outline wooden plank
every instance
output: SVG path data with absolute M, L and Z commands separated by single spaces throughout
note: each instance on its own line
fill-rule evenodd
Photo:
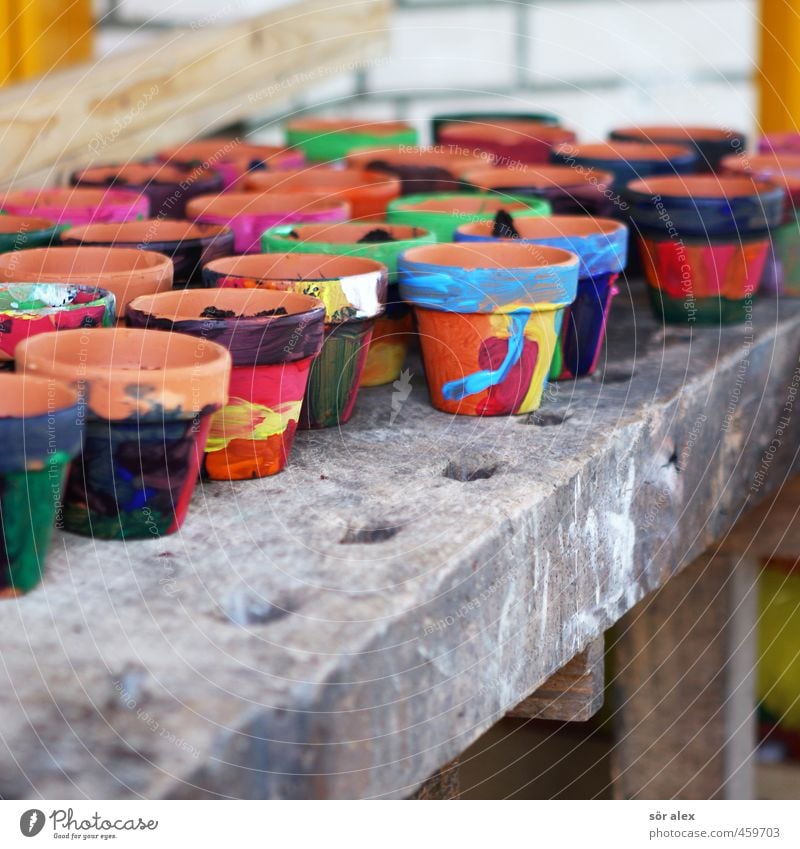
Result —
M 230 124 L 245 117 L 265 113 L 277 103 L 330 76 L 358 67 L 385 47 L 389 0 L 303 0 L 233 25 L 195 30 L 171 31 L 145 48 L 116 54 L 60 72 L 54 72 L 34 82 L 10 86 L 0 91 L 0 132 L 4 153 L 0 166 L 0 183 L 7 184 L 44 171 L 49 173 L 94 162 L 120 160 L 148 155 L 160 148 Z
M 621 620 L 619 639 L 615 646 L 615 677 L 611 687 L 615 703 L 615 739 L 612 755 L 612 775 L 617 798 L 670 799 L 754 798 L 755 700 L 754 691 L 756 586 L 751 562 L 721 556 L 701 558 L 638 605 Z
M 509 712 L 510 717 L 566 721 L 586 721 L 596 714 L 604 703 L 604 636 L 592 642 L 546 682 Z

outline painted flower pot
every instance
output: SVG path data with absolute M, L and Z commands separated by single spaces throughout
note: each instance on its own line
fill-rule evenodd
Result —
M 149 214 L 154 218 L 185 218 L 186 204 L 190 199 L 199 195 L 222 192 L 224 185 L 222 175 L 215 171 L 176 165 L 157 163 L 133 163 L 116 166 L 94 167 L 75 172 L 71 176 L 71 185 L 86 187 L 111 187 L 128 190 L 148 197 L 150 204 Z
M 80 391 L 85 419 L 85 440 L 80 458 L 71 467 L 64 495 L 63 525 L 66 530 L 103 539 L 155 538 L 177 531 L 184 520 L 198 476 L 213 414 L 227 402 L 232 360 L 227 349 L 211 341 L 182 334 L 138 329 L 114 328 L 91 331 L 70 330 L 31 337 L 15 348 L 18 371 L 66 382 Z
M 14 254 L 0 255 L 0 282 L 43 282 L 84 285 L 109 291 L 115 295 L 117 317 L 121 318 L 128 303 L 132 298 L 165 290 L 171 288 L 173 276 L 172 261 L 167 257 L 158 253 L 125 248 L 81 246 L 68 247 L 37 248 Z
M 393 148 L 389 147 L 358 150 L 348 154 L 346 160 L 348 167 L 358 168 L 393 175 L 402 181 L 402 195 L 442 192 L 451 192 L 460 188 L 458 173 L 472 165 L 487 164 L 488 155 L 469 152 L 451 152 L 445 145 L 444 149 L 420 147 L 414 148 L 408 146 Z
M 46 247 L 56 240 L 60 227 L 49 219 L 25 216 L 0 214 L 0 253 L 37 247 Z
M 356 148 L 365 147 L 404 145 L 414 146 L 418 143 L 417 132 L 411 125 L 398 121 L 365 122 L 354 118 L 348 120 L 310 117 L 291 120 L 286 127 L 286 141 L 288 146 L 301 149 L 310 162 L 324 162 L 342 159 Z
M 238 480 L 268 476 L 281 472 L 287 463 L 299 419 L 312 362 L 322 347 L 325 307 L 318 299 L 300 294 L 253 288 L 222 288 L 176 291 L 138 298 L 128 305 L 126 319 L 128 326 L 178 332 L 216 342 L 230 351 L 233 363 L 228 402 L 222 409 L 213 414 L 202 467 L 204 476 L 217 480 Z
M 611 132 L 609 138 L 614 141 L 627 141 L 661 145 L 691 145 L 696 151 L 698 156 L 695 168 L 697 172 L 707 172 L 716 171 L 722 158 L 729 154 L 745 151 L 747 144 L 747 140 L 744 134 L 724 128 L 691 126 L 687 127 L 666 125 L 619 128 Z
M 345 221 L 349 217 L 350 207 L 345 201 L 320 198 L 314 194 L 296 193 L 263 193 L 229 192 L 224 194 L 204 196 L 192 200 L 187 207 L 188 216 L 202 223 L 225 225 L 234 231 L 234 246 L 237 253 L 258 253 L 260 236 L 268 229 L 283 224 L 290 224 Z
M 558 117 L 550 113 L 534 113 L 507 111 L 493 111 L 479 112 L 466 111 L 460 112 L 437 114 L 431 120 L 431 133 L 435 144 L 441 143 L 441 130 L 449 124 L 460 123 L 482 124 L 522 120 L 546 125 L 557 126 L 560 122 Z
M 693 323 L 719 325 L 746 321 L 753 297 L 758 288 L 770 248 L 769 235 L 719 240 L 686 237 L 679 240 L 670 239 L 662 234 L 643 234 L 639 236 L 651 303 L 655 314 L 667 323 L 678 324 Z
M 512 120 L 472 123 L 449 123 L 439 130 L 439 143 L 453 147 L 479 150 L 490 155 L 495 166 L 514 167 L 548 163 L 553 149 L 559 145 L 576 142 L 575 133 L 563 127 L 516 119 Z
M 501 211 L 512 214 L 514 218 L 547 216 L 551 213 L 548 201 L 536 198 L 506 199 L 496 194 L 459 192 L 422 195 L 412 195 L 397 199 L 390 204 L 387 219 L 391 224 L 419 226 L 434 234 L 438 242 L 452 242 L 456 228 L 465 223 L 476 221 L 492 222 Z
M 215 138 L 187 143 L 160 151 L 157 157 L 160 161 L 206 171 L 213 170 L 222 175 L 225 190 L 231 189 L 248 173 L 258 170 L 282 170 L 302 167 L 306 159 L 301 151 L 278 146 L 251 144 L 236 138 Z
M 388 175 L 359 169 L 335 170 L 331 168 L 316 167 L 312 169 L 280 172 L 255 172 L 245 179 L 244 190 L 263 192 L 273 191 L 281 193 L 300 192 L 348 202 L 351 220 L 379 220 L 384 218 L 389 202 L 400 196 L 401 186 L 399 179 Z
M 628 229 L 623 223 L 610 219 L 596 219 L 586 216 L 557 216 L 549 218 L 515 220 L 514 227 L 516 232 L 502 237 L 504 241 L 511 239 L 527 245 L 562 248 L 577 255 L 580 261 L 576 299 L 565 311 L 550 374 L 551 379 L 571 379 L 593 373 L 601 350 L 612 300 L 617 293 L 615 283 L 618 276 L 625 268 L 628 244 Z M 489 221 L 463 225 L 456 232 L 456 241 L 497 241 Z
M 696 170 L 698 156 L 694 148 L 684 145 L 659 145 L 636 142 L 616 142 L 589 144 L 566 144 L 555 148 L 552 153 L 553 162 L 571 167 L 578 165 L 586 169 L 594 169 L 612 174 L 614 187 L 619 190 L 625 187 L 630 181 L 651 176 L 690 173 Z
M 98 189 L 77 187 L 34 190 L 21 190 L 6 193 L 0 200 L 0 209 L 13 215 L 42 217 L 54 221 L 57 225 L 75 226 L 92 223 L 129 221 L 144 218 L 149 214 L 149 201 L 147 197 L 133 192 L 117 189 Z
M 68 229 L 61 234 L 61 244 L 67 246 L 112 246 L 156 252 L 169 257 L 173 265 L 173 285 L 176 289 L 201 285 L 202 266 L 215 259 L 234 254 L 234 233 L 229 227 L 222 225 L 197 223 L 165 219 L 149 219 L 142 221 L 113 224 L 98 224 Z
M 800 133 L 794 132 L 782 132 L 765 135 L 759 140 L 758 149 L 759 153 L 768 154 L 800 154 Z
M 630 215 L 640 231 L 655 234 L 663 233 L 673 227 L 679 236 L 704 238 L 735 237 L 765 233 L 779 224 L 783 217 L 785 194 L 783 189 L 771 183 L 743 177 L 721 177 L 709 175 L 687 175 L 668 177 L 657 177 L 631 182 L 625 190 L 625 198 L 630 205 Z
M 17 344 L 30 336 L 57 330 L 113 326 L 116 320 L 114 295 L 108 291 L 88 286 L 68 285 L 53 283 L 0 283 L 0 361 L 13 361 L 14 350 Z
M 33 589 L 41 579 L 54 525 L 61 525 L 61 496 L 70 462 L 81 451 L 82 423 L 77 393 L 62 382 L 20 374 L 2 373 L 0 377 L 0 442 L 4 446 L 0 458 L 0 528 L 2 532 L 2 547 L 0 551 L 0 598 L 9 598 Z
M 369 257 L 385 265 L 389 273 L 389 285 L 386 313 L 377 319 L 374 333 L 375 345 L 370 345 L 361 385 L 374 386 L 390 383 L 399 377 L 411 341 L 409 317 L 410 309 L 399 296 L 397 288 L 397 260 L 406 249 L 435 242 L 435 235 L 420 227 L 379 222 L 372 224 L 348 222 L 332 226 L 318 225 L 283 226 L 266 232 L 262 239 L 262 247 L 265 253 L 291 251 Z
M 613 177 L 612 173 L 596 171 L 579 166 L 551 166 L 530 167 L 525 169 L 484 167 L 464 169 L 459 172 L 462 180 L 470 188 L 485 192 L 492 192 L 511 199 L 528 198 L 539 198 L 548 202 L 554 214 L 577 214 L 608 215 L 620 204 L 619 194 L 611 188 Z
M 387 294 L 387 269 L 382 263 L 363 257 L 297 253 L 271 253 L 220 259 L 206 266 L 203 273 L 206 284 L 213 287 L 258 288 L 291 291 L 321 299 L 325 306 L 325 340 L 319 355 L 312 365 L 301 415 L 301 427 L 327 427 L 347 423 L 353 411 L 376 319 L 382 315 Z
M 576 298 L 579 263 L 576 255 L 558 248 L 542 247 L 533 252 L 528 244 L 486 243 L 436 245 L 409 250 L 399 259 L 400 295 L 414 306 L 429 392 L 433 406 L 445 412 L 480 416 L 530 413 L 539 407 L 560 331 L 561 312 Z

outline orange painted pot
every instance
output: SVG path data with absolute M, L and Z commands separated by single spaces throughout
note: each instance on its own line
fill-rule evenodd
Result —
M 410 312 L 404 311 L 392 317 L 381 317 L 376 320 L 368 353 L 359 385 L 368 387 L 381 386 L 394 381 L 399 377 L 406 359 L 411 338 L 414 332 L 413 316 Z
M 191 335 L 223 345 L 230 351 L 233 361 L 228 403 L 213 414 L 203 462 L 203 475 L 215 480 L 239 480 L 269 476 L 282 471 L 288 461 L 299 419 L 312 361 L 322 347 L 325 312 L 324 304 L 318 299 L 295 293 L 255 288 L 222 288 L 176 291 L 139 298 L 129 304 L 125 319 L 129 325 Z
M 247 191 L 288 193 L 300 192 L 320 197 L 346 201 L 350 206 L 350 220 L 378 220 L 384 218 L 389 202 L 400 196 L 401 184 L 398 178 L 388 175 L 360 169 L 336 170 L 329 168 L 317 168 L 278 172 L 254 172 L 245 179 L 243 188 Z
M 84 285 L 110 291 L 115 296 L 118 319 L 123 316 L 127 304 L 132 298 L 171 289 L 173 280 L 173 265 L 169 257 L 153 252 L 126 248 L 82 246 L 39 248 L 0 255 L 0 282 L 43 282 Z

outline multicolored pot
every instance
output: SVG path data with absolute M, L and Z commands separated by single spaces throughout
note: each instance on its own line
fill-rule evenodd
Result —
M 48 219 L 34 217 L 0 214 L 0 253 L 37 247 L 45 247 L 50 245 L 57 237 L 60 227 Z
M 2 373 L 0 377 L 0 442 L 4 448 L 0 455 L 0 529 L 3 533 L 0 551 L 0 598 L 9 598 L 33 589 L 41 579 L 54 525 L 61 525 L 61 496 L 70 462 L 80 452 L 83 426 L 77 393 L 62 382 L 23 374 Z
M 397 260 L 406 249 L 435 242 L 435 235 L 419 227 L 379 222 L 372 224 L 349 222 L 332 226 L 316 225 L 284 226 L 267 231 L 262 238 L 262 247 L 265 253 L 291 251 L 369 257 L 385 265 L 389 272 L 389 286 L 386 313 L 377 319 L 373 335 L 374 343 L 370 345 L 361 386 L 375 386 L 390 383 L 398 378 L 407 355 L 411 337 L 410 309 L 399 296 L 396 278 Z
M 54 283 L 0 283 L 0 362 L 13 362 L 14 349 L 18 343 L 30 336 L 57 330 L 113 326 L 116 320 L 114 295 L 108 291 L 88 286 L 69 285 Z
M 463 147 L 482 151 L 490 155 L 495 165 L 509 167 L 549 163 L 552 150 L 559 145 L 576 142 L 575 133 L 562 127 L 524 120 L 515 119 L 500 121 L 486 121 L 478 123 L 448 123 L 439 130 L 439 143 L 456 147 Z
M 522 169 L 485 167 L 465 169 L 459 172 L 461 178 L 467 186 L 477 190 L 499 194 L 506 198 L 539 198 L 548 202 L 554 214 L 587 214 L 603 216 L 611 214 L 620 204 L 619 193 L 612 189 L 613 177 L 612 173 L 596 171 L 579 165 L 574 168 L 567 166 L 541 166 Z
M 664 125 L 657 126 L 628 127 L 616 129 L 610 133 L 609 138 L 614 141 L 627 141 L 661 145 L 689 145 L 696 149 L 698 157 L 694 169 L 699 172 L 707 172 L 716 171 L 722 158 L 729 154 L 744 151 L 747 145 L 747 140 L 744 134 L 724 128 L 691 126 L 687 127 Z
M 173 285 L 176 289 L 202 285 L 202 266 L 213 260 L 234 253 L 234 235 L 232 230 L 225 225 L 206 224 L 164 219 L 150 219 L 142 221 L 113 224 L 98 224 L 68 229 L 60 235 L 61 244 L 68 246 L 80 245 L 125 247 L 156 252 L 169 257 L 173 264 Z
M 6 193 L 0 200 L 0 209 L 8 213 L 21 216 L 33 216 L 48 219 L 62 226 L 74 226 L 91 223 L 116 222 L 140 219 L 148 216 L 150 205 L 146 196 L 119 189 L 65 188 L 22 190 Z
M 282 170 L 302 167 L 306 161 L 302 151 L 278 146 L 251 144 L 236 138 L 215 138 L 192 142 L 163 150 L 156 156 L 160 161 L 206 171 L 211 170 L 219 172 L 222 176 L 225 190 L 231 189 L 248 173 L 258 170 Z
M 290 454 L 312 363 L 323 343 L 325 308 L 320 300 L 305 295 L 254 288 L 222 288 L 176 291 L 138 298 L 129 304 L 126 313 L 126 322 L 130 326 L 184 333 L 221 344 L 230 351 L 233 363 L 228 403 L 213 415 L 203 463 L 203 475 L 214 480 L 239 480 L 273 475 L 283 470 Z
M 316 167 L 311 169 L 279 172 L 255 172 L 245 179 L 244 188 L 248 191 L 302 192 L 320 197 L 346 201 L 350 207 L 350 216 L 353 221 L 379 220 L 385 217 L 388 202 L 400 196 L 401 185 L 399 179 L 388 175 L 359 169 L 335 170 L 331 168 Z
M 503 415 L 529 413 L 539 407 L 560 331 L 561 312 L 576 298 L 579 263 L 576 255 L 557 248 L 539 247 L 534 251 L 527 244 L 497 243 L 435 245 L 409 250 L 399 259 L 400 295 L 413 305 L 419 331 L 424 365 L 432 406 L 445 412 L 469 415 Z
M 691 173 L 696 170 L 698 156 L 693 147 L 682 145 L 659 145 L 636 142 L 617 141 L 608 143 L 586 144 L 566 144 L 556 147 L 552 152 L 553 162 L 571 167 L 580 166 L 588 170 L 597 170 L 613 174 L 614 189 L 622 189 L 632 180 L 665 174 Z
M 596 219 L 586 216 L 557 216 L 540 219 L 519 219 L 514 222 L 515 233 L 500 237 L 505 241 L 512 239 L 523 244 L 561 248 L 577 255 L 580 261 L 577 294 L 573 303 L 566 309 L 550 373 L 552 380 L 570 379 L 591 374 L 595 369 L 602 345 L 612 300 L 617 293 L 615 282 L 626 263 L 628 242 L 628 229 L 623 223 L 610 219 Z M 461 226 L 455 233 L 456 242 L 496 241 L 491 223 L 480 222 Z
M 402 195 L 441 192 L 451 192 L 460 188 L 460 183 L 457 175 L 468 167 L 486 164 L 491 157 L 487 155 L 465 151 L 452 153 L 446 145 L 444 149 L 419 147 L 415 148 L 405 146 L 394 148 L 389 147 L 358 150 L 347 155 L 347 166 L 394 175 L 402 181 Z
M 15 356 L 19 371 L 69 383 L 79 391 L 87 426 L 82 454 L 70 469 L 64 496 L 63 526 L 68 531 L 105 539 L 155 538 L 175 532 L 183 523 L 196 482 L 213 414 L 227 402 L 232 360 L 227 349 L 209 340 L 151 330 L 116 328 L 91 331 L 69 330 L 32 337 L 17 346 Z
M 686 237 L 680 240 L 669 239 L 662 235 L 640 234 L 641 249 L 651 302 L 655 314 L 667 323 L 681 324 L 690 323 L 718 325 L 745 321 L 762 276 L 770 245 L 770 239 L 767 235 L 734 239 L 714 240 Z
M 289 122 L 286 129 L 286 141 L 288 146 L 301 149 L 310 162 L 323 162 L 341 159 L 357 148 L 381 146 L 406 145 L 414 146 L 418 143 L 417 132 L 411 125 L 398 121 L 366 122 L 356 119 L 312 118 L 295 119 Z
M 188 216 L 200 222 L 228 226 L 234 231 L 234 244 L 236 253 L 258 253 L 260 236 L 270 228 L 283 224 L 347 221 L 350 213 L 349 205 L 345 201 L 324 199 L 312 194 L 298 193 L 263 193 L 229 192 L 224 194 L 204 196 L 192 200 L 187 206 Z
M 431 121 L 431 133 L 434 141 L 437 145 L 441 140 L 441 132 L 444 127 L 453 123 L 464 123 L 479 124 L 494 123 L 519 120 L 554 126 L 559 125 L 560 121 L 558 117 L 550 113 L 535 113 L 504 111 L 497 111 L 475 112 L 468 111 L 434 115 Z
M 115 295 L 117 317 L 121 318 L 128 303 L 132 298 L 171 289 L 173 269 L 171 259 L 159 253 L 116 247 L 82 247 L 67 247 L 38 248 L 12 254 L 0 255 L 0 282 L 43 282 L 84 285 L 109 291 Z
M 512 214 L 514 218 L 547 216 L 551 212 L 548 201 L 536 198 L 506 199 L 496 194 L 460 192 L 405 196 L 390 203 L 387 219 L 391 224 L 419 226 L 434 234 L 437 242 L 451 242 L 457 227 L 465 223 L 476 221 L 493 222 L 500 210 Z
M 295 253 L 272 253 L 220 259 L 206 266 L 203 275 L 208 286 L 286 290 L 321 299 L 325 306 L 325 340 L 319 355 L 312 365 L 301 415 L 301 427 L 328 427 L 346 423 L 353 411 L 376 318 L 382 314 L 387 294 L 387 269 L 382 263 L 361 257 Z
M 218 171 L 159 163 L 131 163 L 117 166 L 93 167 L 74 172 L 71 177 L 71 185 L 86 187 L 112 187 L 125 189 L 148 197 L 150 204 L 149 214 L 154 218 L 185 218 L 186 203 L 192 198 L 201 195 L 221 192 L 225 186 L 222 176 Z

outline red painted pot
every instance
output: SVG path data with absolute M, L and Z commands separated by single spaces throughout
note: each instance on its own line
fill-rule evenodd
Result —
M 545 164 L 549 162 L 552 149 L 560 144 L 576 142 L 575 133 L 562 127 L 524 120 L 495 121 L 460 123 L 448 123 L 439 130 L 440 142 L 456 148 L 465 148 L 482 151 L 491 155 L 494 164 L 505 167 L 523 164 Z
M 209 478 L 219 480 L 238 480 L 268 476 L 280 472 L 287 463 L 299 419 L 312 361 L 322 347 L 325 312 L 324 304 L 316 298 L 298 294 L 261 289 L 220 288 L 177 291 L 135 299 L 128 307 L 125 319 L 130 326 L 164 330 L 196 336 L 221 344 L 230 351 L 233 360 L 228 403 L 213 415 L 203 461 L 203 472 Z
M 314 194 L 294 193 L 263 193 L 229 192 L 224 194 L 204 196 L 194 199 L 186 206 L 189 217 L 205 223 L 227 225 L 233 230 L 235 251 L 239 253 L 258 253 L 260 249 L 260 237 L 269 228 L 283 224 L 341 222 L 348 219 L 350 212 L 349 204 L 343 200 L 323 199 Z
M 150 206 L 148 197 L 134 192 L 117 189 L 98 189 L 77 187 L 36 190 L 21 190 L 8 193 L 0 199 L 0 209 L 12 214 L 26 216 L 40 216 L 51 220 L 57 224 L 74 226 L 92 223 L 128 221 L 148 217 Z

